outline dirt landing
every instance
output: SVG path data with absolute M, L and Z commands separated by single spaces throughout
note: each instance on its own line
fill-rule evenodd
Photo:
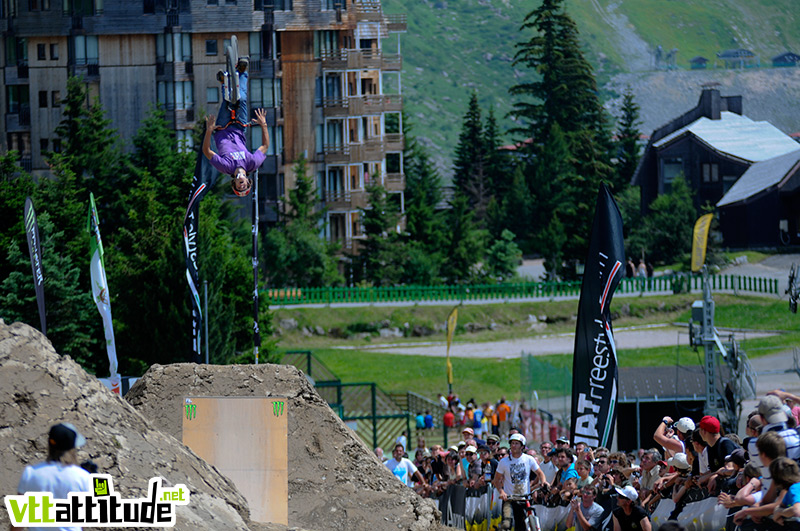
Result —
M 25 466 L 44 461 L 47 449 L 46 435 L 51 425 L 62 421 L 73 423 L 88 441 L 79 453 L 80 460 L 93 459 L 101 471 L 113 476 L 115 488 L 125 498 L 145 497 L 149 478 L 162 476 L 166 487 L 183 482 L 191 491 L 191 504 L 178 507 L 175 530 L 248 530 L 249 511 L 245 500 L 230 481 L 172 437 L 161 432 L 125 401 L 114 395 L 67 356 L 59 356 L 44 336 L 35 329 L 20 323 L 8 326 L 0 319 L 0 495 L 16 494 L 19 478 Z M 8 517 L 5 510 L 0 510 L 0 529 L 8 528 Z
M 300 371 L 291 366 L 265 365 L 212 366 L 188 364 L 178 364 L 167 366 L 154 365 L 126 395 L 126 399 L 162 431 L 181 440 L 181 419 L 178 413 L 186 396 L 279 396 L 288 398 L 289 525 L 323 531 L 342 529 L 380 531 L 392 529 L 438 531 L 444 529 L 439 523 L 438 512 L 432 502 L 421 498 L 399 482 L 362 442 L 333 412 L 314 390 Z

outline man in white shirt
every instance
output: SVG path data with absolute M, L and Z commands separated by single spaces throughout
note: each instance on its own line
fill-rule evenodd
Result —
M 550 455 L 553 449 L 552 445 L 549 441 L 545 441 L 540 444 L 540 455 L 543 459 L 539 464 L 545 475 L 547 481 L 551 484 L 553 480 L 558 469 L 554 461 L 554 456 Z
M 77 448 L 81 447 L 87 442 L 72 424 L 62 423 L 51 427 L 48 437 L 48 457 L 45 462 L 32 466 L 25 467 L 17 489 L 19 494 L 24 494 L 28 492 L 51 492 L 54 499 L 67 499 L 70 492 L 93 492 L 91 477 L 87 471 L 78 466 Z M 45 528 L 31 527 L 26 529 L 37 530 L 41 529 L 69 531 L 80 531 L 81 527 L 49 527 Z M 12 526 L 12 530 L 19 529 Z
M 507 501 L 510 495 L 516 498 L 530 495 L 531 473 L 535 474 L 541 484 L 550 486 L 535 458 L 524 453 L 526 441 L 524 436 L 518 433 L 510 436 L 509 440 L 510 448 L 510 455 L 500 460 L 493 483 L 503 501 L 503 520 L 511 519 L 512 512 L 516 531 L 525 531 L 525 503 L 518 501 Z
M 393 457 L 385 463 L 388 469 L 406 485 L 413 488 L 412 478 L 422 485 L 427 487 L 427 485 L 422 475 L 414 464 L 408 459 L 403 457 L 405 452 L 403 444 L 396 444 L 392 453 Z

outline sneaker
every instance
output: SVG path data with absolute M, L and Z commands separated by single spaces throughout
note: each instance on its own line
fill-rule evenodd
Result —
M 216 78 L 220 83 L 224 83 L 225 81 L 225 73 L 223 70 L 219 70 L 216 75 Z
M 243 56 L 238 59 L 237 67 L 236 65 L 236 70 L 240 73 L 242 73 L 246 72 L 249 66 L 249 57 L 247 56 Z

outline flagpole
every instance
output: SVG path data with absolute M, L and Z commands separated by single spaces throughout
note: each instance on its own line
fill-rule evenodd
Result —
M 259 263 L 258 258 L 258 229 L 259 217 L 258 194 L 258 180 L 259 174 L 257 170 L 254 175 L 252 205 L 253 212 L 252 217 L 253 253 L 252 261 L 253 267 L 253 314 L 254 354 L 255 364 L 258 365 L 259 361 L 259 350 L 261 343 L 259 324 L 258 268 Z
M 203 279 L 204 295 L 204 308 L 203 313 L 206 317 L 204 320 L 205 342 L 205 363 L 209 365 L 209 355 L 208 322 L 208 312 L 207 289 L 207 280 Z

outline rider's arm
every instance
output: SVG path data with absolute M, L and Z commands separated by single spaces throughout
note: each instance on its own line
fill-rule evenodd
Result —
M 202 148 L 203 153 L 209 161 L 217 154 L 211 149 L 210 144 L 211 139 L 215 125 L 216 117 L 212 115 L 208 115 L 206 118 L 206 130 L 203 141 Z
M 550 486 L 548 482 L 547 484 L 546 477 L 544 471 L 540 468 L 539 468 L 534 472 L 537 477 L 541 485 L 545 485 Z
M 504 482 L 504 473 L 497 471 L 493 480 L 492 481 L 493 486 L 498 490 L 499 495 L 503 500 L 507 496 L 503 488 Z
M 261 128 L 262 134 L 262 145 L 258 149 L 261 153 L 265 155 L 267 154 L 270 143 L 268 128 L 266 121 L 266 110 L 262 108 L 260 109 L 256 109 L 255 114 L 256 118 L 253 119 L 253 123 L 257 125 Z

